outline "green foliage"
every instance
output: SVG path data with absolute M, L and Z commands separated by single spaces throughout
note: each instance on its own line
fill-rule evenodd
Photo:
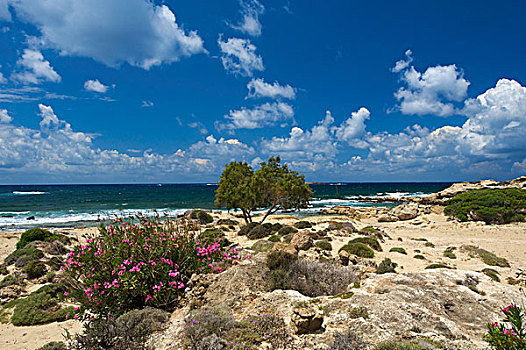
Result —
M 250 240 L 259 239 L 269 236 L 271 233 L 270 227 L 263 225 L 258 224 L 253 227 L 247 234 L 247 238 L 252 239 Z
M 211 223 L 213 222 L 213 218 L 210 214 L 203 210 L 192 210 L 189 216 L 191 220 L 192 219 L 197 220 L 202 224 L 206 224 Z
M 339 250 L 345 250 L 347 253 L 355 255 L 359 257 L 368 258 L 374 258 L 374 252 L 370 247 L 365 244 L 361 243 L 347 243 Z
M 413 256 L 414 259 L 423 260 L 425 260 L 425 257 L 424 256 L 420 254 L 417 254 Z
M 405 249 L 401 247 L 393 247 L 388 251 L 391 252 L 395 252 L 405 255 L 407 255 L 407 253 Z
M 315 243 L 316 247 L 317 247 L 323 250 L 330 251 L 332 250 L 332 246 L 330 242 L 326 240 L 320 240 Z
M 367 307 L 360 306 L 358 307 L 353 307 L 349 312 L 349 317 L 353 319 L 360 318 L 368 319 L 369 316 Z
M 151 334 L 164 328 L 170 316 L 168 312 L 153 308 L 147 307 L 140 310 L 133 310 L 117 318 L 95 319 L 87 323 L 83 334 L 75 336 L 74 340 L 71 345 L 71 350 L 100 350 L 104 349 L 121 350 L 141 350 L 152 349 L 145 344 Z
M 343 332 L 334 332 L 333 340 L 328 349 L 333 350 L 360 350 L 367 349 L 368 345 L 359 335 L 355 333 L 350 330 Z
M 488 276 L 493 280 L 497 282 L 500 282 L 499 274 L 496 270 L 488 268 L 486 268 L 481 271 L 482 272 Z
M 376 271 L 377 274 L 392 273 L 396 273 L 395 269 L 397 266 L 398 265 L 390 260 L 392 259 L 386 258 L 377 266 Z
M 367 233 L 377 234 L 375 233 L 381 233 L 381 230 L 376 228 L 372 226 L 368 226 L 363 228 L 360 230 Z
M 34 241 L 44 241 L 48 238 L 52 236 L 51 232 L 47 230 L 39 228 L 35 228 L 24 231 L 22 234 L 19 241 L 17 242 L 16 247 L 17 249 L 21 249 L 23 248 L 28 244 Z
M 249 316 L 240 321 L 236 322 L 232 315 L 224 310 L 219 308 L 204 308 L 192 311 L 186 318 L 182 338 L 183 348 L 190 350 L 233 349 L 257 350 L 260 344 L 264 342 L 270 344 L 272 348 L 285 348 L 291 341 L 291 337 L 287 332 L 285 324 L 283 320 L 273 315 L 266 314 L 258 316 Z
M 57 290 L 52 287 L 46 288 L 42 287 L 25 298 L 17 299 L 12 302 L 5 305 L 6 308 L 10 308 L 14 307 L 14 310 L 11 319 L 12 324 L 16 326 L 27 326 L 50 323 L 57 321 L 63 321 L 67 319 L 68 314 L 73 314 L 74 312 L 73 307 L 62 308 L 59 302 Z
M 176 307 L 182 298 L 189 279 L 195 273 L 221 272 L 232 260 L 238 258 L 237 253 L 230 254 L 223 250 L 220 242 L 210 243 L 196 241 L 195 235 L 190 226 L 185 226 L 185 222 L 173 221 L 162 221 L 157 218 L 141 218 L 141 223 L 125 222 L 117 226 L 99 227 L 99 235 L 87 239 L 86 245 L 78 245 L 68 254 L 64 267 L 68 290 L 68 297 L 81 306 L 79 311 L 81 315 L 86 311 L 99 317 L 110 315 L 118 316 L 130 310 L 147 306 L 169 309 Z
M 511 304 L 500 311 L 504 314 L 503 320 L 499 323 L 495 322 L 487 324 L 487 332 L 484 336 L 484 340 L 489 344 L 492 349 L 499 350 L 522 350 L 526 349 L 526 317 L 522 309 L 518 305 Z
M 217 207 L 225 206 L 227 210 L 234 209 L 240 209 L 247 224 L 252 221 L 252 212 L 258 208 L 268 208 L 267 212 L 261 222 L 265 220 L 267 216 L 279 210 L 298 209 L 307 207 L 313 194 L 311 189 L 305 182 L 304 176 L 295 171 L 289 169 L 286 164 L 281 164 L 280 156 L 269 158 L 268 162 L 262 162 L 259 169 L 255 171 L 245 162 L 232 162 L 226 165 L 219 180 L 215 203 Z
M 456 259 L 456 254 L 455 256 L 454 250 L 457 248 L 453 247 L 449 247 L 444 251 L 443 256 L 452 259 Z
M 431 242 L 426 242 L 425 244 L 425 248 L 426 247 L 434 248 L 436 246 Z
M 290 264 L 298 259 L 297 255 L 286 252 L 279 250 L 268 253 L 266 263 L 270 270 L 276 270 L 280 269 L 285 270 L 289 270 Z
M 524 214 L 517 213 L 521 209 L 526 209 L 526 189 L 508 188 L 506 189 L 482 189 L 469 191 L 456 196 L 446 202 L 447 205 L 444 211 L 445 214 L 455 217 L 462 221 L 474 220 L 479 221 L 483 221 L 489 224 L 501 224 L 525 220 Z
M 278 234 L 282 236 L 286 236 L 285 235 L 297 233 L 298 231 L 297 229 L 291 226 L 284 226 L 278 230 Z
M 376 238 L 368 236 L 369 237 L 358 237 L 354 239 L 353 239 L 348 243 L 362 243 L 367 245 L 373 249 L 377 251 L 382 251 L 382 248 L 380 244 Z
M 67 350 L 66 344 L 64 342 L 60 341 L 61 342 L 52 342 L 48 343 L 41 347 L 36 350 Z
M 43 262 L 39 261 L 31 261 L 26 265 L 22 268 L 22 272 L 26 273 L 28 279 L 33 279 L 38 278 L 45 275 L 47 271 L 46 265 Z
M 222 230 L 216 229 L 206 229 L 197 236 L 197 240 L 200 242 L 213 243 L 218 242 L 222 242 L 222 245 L 228 245 L 230 242 L 227 241 L 225 235 Z
M 470 245 L 465 245 L 467 246 L 462 246 L 463 249 L 469 252 L 471 256 L 477 256 L 483 260 L 486 265 L 504 267 L 510 267 L 509 263 L 506 259 L 497 256 L 493 253 L 478 247 Z
M 4 277 L 0 283 L 0 289 L 3 288 L 7 286 L 16 284 L 16 280 L 12 275 L 8 275 Z
M 44 257 L 43 252 L 35 248 L 28 248 L 24 249 L 18 249 L 6 257 L 5 261 L 5 265 L 9 266 L 13 264 L 18 267 L 22 267 L 32 261 L 36 261 Z
M 269 237 L 268 240 L 272 242 L 281 242 L 281 236 L 277 235 L 273 235 Z
M 447 265 L 438 263 L 433 263 L 435 264 L 431 264 L 425 267 L 425 269 L 436 269 L 440 268 L 453 269 L 453 268 Z
M 260 225 L 260 224 L 255 222 L 251 222 L 241 227 L 237 234 L 240 236 L 245 236 L 254 228 Z
M 252 245 L 251 249 L 255 251 L 256 252 L 265 252 L 273 248 L 274 244 L 275 243 L 265 240 L 260 240 L 258 241 Z
M 294 222 L 294 227 L 298 228 L 296 229 L 301 229 L 312 228 L 312 223 L 308 221 L 299 221 L 295 223 Z
M 395 341 L 386 341 L 382 342 L 375 347 L 374 350 L 426 350 L 443 349 L 444 347 L 440 344 L 433 344 L 429 342 L 425 340 L 417 340 L 411 341 L 413 340 Z

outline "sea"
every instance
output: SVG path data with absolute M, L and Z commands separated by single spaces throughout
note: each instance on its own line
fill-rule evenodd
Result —
M 119 184 L 63 185 L 0 185 L 0 230 L 17 230 L 35 227 L 57 228 L 66 227 L 93 226 L 99 225 L 101 221 L 136 215 L 140 212 L 144 215 L 178 216 L 184 214 L 185 210 L 197 208 L 218 210 L 214 205 L 214 195 L 218 184 Z M 310 185 L 314 194 L 310 207 L 291 214 L 301 217 L 318 214 L 323 210 L 338 205 L 361 207 L 375 206 L 380 207 L 391 207 L 398 204 L 391 201 L 372 201 L 366 197 L 394 198 L 423 196 L 446 189 L 452 183 L 326 183 Z

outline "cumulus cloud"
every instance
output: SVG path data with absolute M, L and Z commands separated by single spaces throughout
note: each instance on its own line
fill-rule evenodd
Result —
M 221 51 L 221 61 L 225 70 L 233 74 L 241 76 L 247 76 L 251 77 L 253 75 L 253 71 L 264 71 L 263 58 L 255 53 L 256 47 L 248 39 L 234 38 L 230 38 L 223 42 L 220 35 L 218 41 Z
M 152 153 L 150 149 L 134 156 L 110 149 L 100 149 L 93 144 L 94 135 L 73 130 L 70 124 L 58 117 L 50 106 L 39 104 L 40 121 L 38 130 L 10 124 L 12 118 L 4 110 L 0 110 L 0 119 L 3 124 L 0 130 L 0 177 L 1 181 L 20 182 L 23 178 L 27 181 L 54 181 L 59 174 L 61 181 L 124 181 L 133 179 L 158 181 L 162 179 L 187 179 L 194 180 L 197 173 L 203 176 L 216 176 L 225 163 L 231 160 L 250 157 L 255 153 L 254 149 L 235 139 L 216 139 L 211 135 L 204 141 L 199 141 L 185 150 L 180 149 L 171 154 Z
M 395 73 L 398 73 L 407 68 L 412 62 L 413 61 L 412 52 L 409 48 L 405 53 L 406 59 L 404 60 L 400 60 L 395 63 L 395 67 L 394 67 L 390 70 Z
M 85 90 L 90 91 L 101 93 L 105 93 L 108 89 L 110 87 L 103 84 L 97 79 L 94 80 L 87 80 L 84 84 L 84 86 Z
M 48 61 L 46 61 L 40 51 L 29 49 L 25 49 L 23 55 L 17 62 L 18 71 L 12 74 L 11 78 L 13 81 L 25 84 L 39 84 L 43 82 L 60 82 L 61 78 L 59 74 L 55 72 Z
M 267 103 L 253 107 L 251 110 L 244 107 L 238 110 L 231 110 L 228 115 L 223 116 L 229 121 L 225 123 L 216 123 L 217 130 L 230 129 L 255 129 L 267 126 L 273 126 L 280 122 L 286 122 L 293 119 L 294 115 L 294 110 L 289 104 L 281 102 L 275 102 L 271 103 Z
M 0 109 L 0 123 L 10 123 L 12 121 L 12 117 L 10 116 L 9 115 L 6 109 Z
M 259 15 L 263 14 L 265 10 L 264 6 L 260 2 L 256 0 L 240 0 L 241 9 L 241 13 L 243 18 L 241 22 L 236 25 L 231 25 L 231 27 L 249 35 L 257 37 L 261 35 L 262 26 L 259 20 Z
M 36 26 L 41 33 L 40 41 L 46 47 L 57 49 L 62 55 L 88 57 L 114 68 L 123 62 L 146 69 L 165 63 L 170 63 L 195 54 L 206 52 L 203 46 L 203 41 L 195 31 L 186 31 L 180 27 L 173 12 L 165 5 L 156 6 L 153 2 L 145 0 L 93 0 L 89 1 L 77 0 L 26 0 L 10 2 L 19 18 Z
M 408 50 L 406 60 L 398 61 L 392 71 L 400 73 L 402 82 L 407 86 L 401 88 L 395 93 L 395 97 L 401 103 L 397 106 L 403 114 L 418 115 L 435 115 L 445 117 L 458 113 L 453 102 L 462 102 L 467 96 L 467 90 L 470 84 L 463 76 L 463 73 L 457 69 L 456 65 L 428 67 L 424 73 L 422 73 L 416 70 L 414 66 L 410 66 L 412 59 L 410 50 Z
M 278 98 L 295 99 L 296 95 L 296 89 L 289 85 L 281 86 L 277 81 L 273 83 L 266 83 L 262 77 L 257 79 L 253 79 L 247 84 L 248 94 L 247 98 L 262 98 L 266 97 L 275 99 Z
M 340 126 L 331 128 L 336 138 L 340 141 L 345 142 L 349 145 L 358 148 L 363 148 L 367 147 L 367 143 L 361 139 L 366 133 L 365 129 L 366 129 L 365 121 L 370 118 L 370 113 L 368 109 L 362 107 L 357 111 L 351 113 L 351 117 L 344 121 Z
M 141 106 L 141 107 L 146 108 L 155 106 L 153 105 L 155 104 L 151 101 L 147 100 L 143 100 Z

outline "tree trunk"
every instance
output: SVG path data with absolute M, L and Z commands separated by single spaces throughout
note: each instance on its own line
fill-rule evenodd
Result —
M 275 213 L 278 209 L 280 207 L 276 208 L 276 206 L 277 205 L 273 205 L 266 213 L 262 220 L 261 220 L 260 224 L 262 224 L 269 215 Z M 277 208 L 276 209 L 273 213 L 272 210 L 274 209 Z

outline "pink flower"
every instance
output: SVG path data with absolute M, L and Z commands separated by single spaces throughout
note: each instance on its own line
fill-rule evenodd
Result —
M 148 294 L 145 300 L 145 302 L 148 302 L 150 300 L 154 300 L 152 299 L 154 298 L 149 295 Z

